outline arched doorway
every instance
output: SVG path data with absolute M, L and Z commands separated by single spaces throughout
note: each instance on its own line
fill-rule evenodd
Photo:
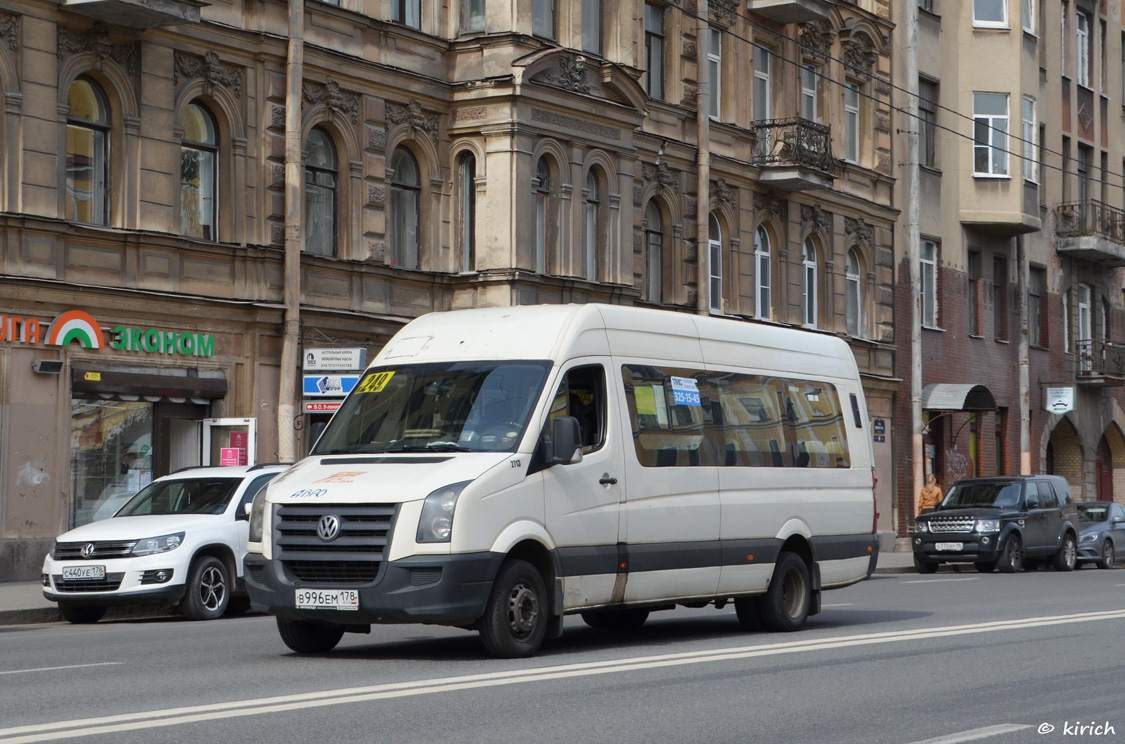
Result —
M 1084 500 L 1082 467 L 1083 457 L 1081 444 L 1073 424 L 1068 419 L 1062 419 L 1052 432 L 1047 447 L 1048 456 L 1044 464 L 1047 473 L 1061 476 L 1067 479 L 1077 500 Z
M 1125 497 L 1125 436 L 1116 424 L 1110 424 L 1103 434 L 1098 446 L 1096 464 L 1096 477 L 1097 499 L 1101 501 L 1118 501 L 1118 493 Z

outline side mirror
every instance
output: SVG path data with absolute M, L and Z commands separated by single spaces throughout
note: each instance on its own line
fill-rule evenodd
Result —
M 248 521 L 252 510 L 252 502 L 247 502 L 242 505 L 242 509 L 240 511 L 236 511 L 236 521 Z
M 554 420 L 551 433 L 552 438 L 550 455 L 549 460 L 551 465 L 560 464 L 574 464 L 582 461 L 580 430 L 577 418 L 568 416 L 563 416 Z

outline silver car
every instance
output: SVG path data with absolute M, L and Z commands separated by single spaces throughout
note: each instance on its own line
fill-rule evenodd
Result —
M 1080 530 L 1077 559 L 1080 563 L 1087 562 L 1096 562 L 1099 567 L 1107 569 L 1115 567 L 1116 556 L 1125 544 L 1125 506 L 1111 502 L 1100 501 L 1077 503 L 1080 521 Z

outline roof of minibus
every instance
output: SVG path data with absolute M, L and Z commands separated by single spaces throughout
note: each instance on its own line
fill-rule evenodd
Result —
M 613 356 L 645 359 L 650 362 L 707 364 L 717 367 L 752 367 L 759 370 L 854 379 L 858 373 L 849 346 L 838 337 L 761 323 L 628 306 L 589 304 L 533 305 L 448 311 L 424 315 L 401 329 L 372 362 L 372 366 L 392 363 L 487 359 L 545 359 L 558 361 L 586 356 Z

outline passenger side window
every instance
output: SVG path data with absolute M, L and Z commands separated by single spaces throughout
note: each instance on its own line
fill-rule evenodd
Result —
M 1058 508 L 1059 504 L 1057 496 L 1056 496 L 1052 485 L 1048 482 L 1039 483 L 1040 499 L 1040 508 L 1049 509 Z
M 1118 505 L 1113 505 L 1112 510 L 1111 516 L 1112 520 L 1121 520 L 1125 521 L 1125 507 Z
M 605 444 L 607 408 L 605 375 L 604 368 L 600 365 L 589 365 L 573 368 L 567 372 L 554 397 L 549 416 L 550 423 L 560 416 L 572 416 L 578 420 L 583 454 L 600 449 Z
M 1031 510 L 1040 508 L 1040 501 L 1038 484 L 1032 481 L 1025 484 L 1025 509 Z

